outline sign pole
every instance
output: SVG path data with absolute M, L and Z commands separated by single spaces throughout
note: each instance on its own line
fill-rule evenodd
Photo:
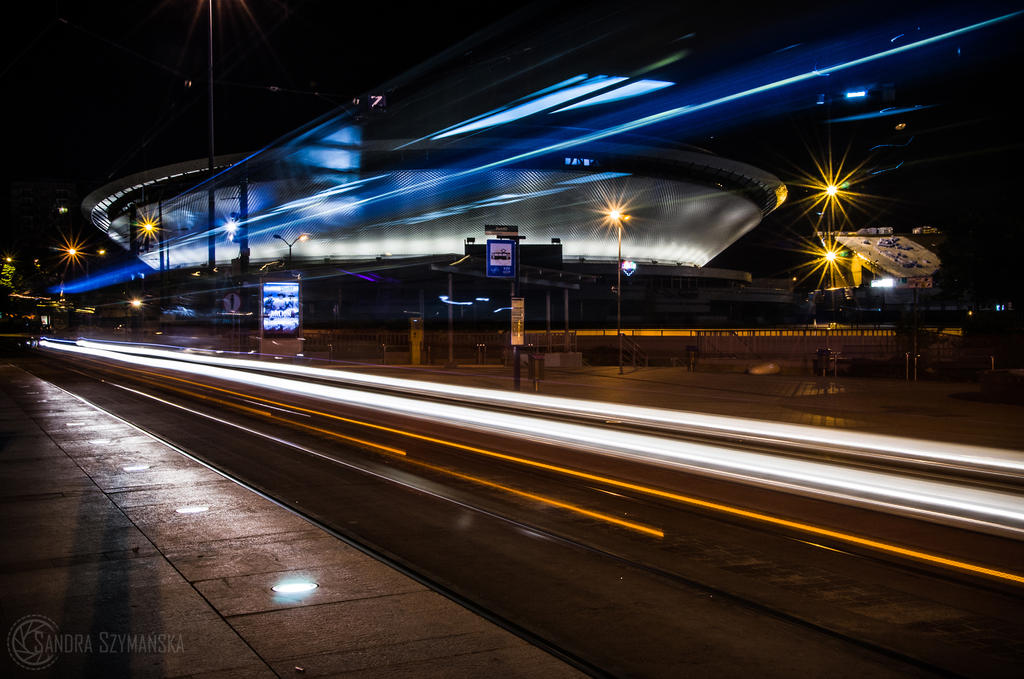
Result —
M 513 365 L 513 388 L 518 392 L 521 388 L 521 372 L 520 349 L 525 339 L 525 315 L 524 302 L 520 292 L 520 277 L 519 246 L 521 237 L 515 225 L 485 225 L 485 234 L 497 238 L 487 241 L 486 256 L 486 272 L 488 277 L 511 278 L 510 333 L 510 343 Z
M 521 368 L 520 347 L 524 339 L 525 319 L 524 301 L 520 295 L 520 281 L 519 242 L 518 237 L 513 241 L 514 278 L 513 282 L 514 294 L 511 301 L 511 314 L 512 324 L 510 338 L 513 344 L 513 388 L 517 391 L 521 391 Z

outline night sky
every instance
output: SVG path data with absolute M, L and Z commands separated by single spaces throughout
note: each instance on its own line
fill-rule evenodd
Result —
M 158 2 L 86 2 L 26 3 L 4 22 L 0 70 L 8 129 L 3 177 L 3 215 L 8 214 L 9 182 L 25 179 L 65 179 L 79 181 L 83 194 L 119 176 L 207 155 L 206 4 L 192 0 Z M 954 56 L 918 70 L 913 79 L 894 73 L 897 106 L 924 104 L 932 107 L 907 117 L 827 125 L 821 108 L 782 112 L 741 126 L 733 125 L 685 141 L 771 171 L 791 185 L 791 202 L 712 263 L 773 275 L 783 267 L 770 260 L 794 241 L 793 233 L 810 233 L 808 218 L 799 219 L 798 199 L 807 194 L 790 182 L 813 168 L 812 153 L 822 155 L 830 140 L 835 158 L 846 154 L 848 167 L 860 166 L 866 179 L 856 189 L 875 197 L 854 213 L 857 226 L 892 225 L 900 229 L 964 219 L 968 211 L 994 212 L 1016 189 L 1023 134 L 1013 104 L 1022 62 L 1019 19 Z M 441 51 L 510 14 L 508 6 L 482 3 L 469 13 L 454 5 L 262 0 L 217 2 L 215 20 L 216 147 L 218 155 L 256 150 L 309 121 L 400 75 Z M 737 25 L 733 11 L 695 18 L 702 31 L 722 37 L 714 57 L 742 59 L 778 39 L 767 22 L 774 14 L 751 15 Z M 865 4 L 833 16 L 836 23 L 870 20 L 885 4 Z M 790 16 L 785 31 L 812 30 L 823 14 Z M 586 17 L 588 4 L 559 3 L 560 10 Z M 993 14 L 1008 7 L 994 3 Z

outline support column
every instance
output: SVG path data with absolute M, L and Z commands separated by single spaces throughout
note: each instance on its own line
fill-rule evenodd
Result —
M 454 320 L 453 313 L 453 276 L 450 272 L 448 275 L 448 350 L 448 361 L 445 368 L 455 368 L 453 352 L 454 338 L 454 329 L 453 324 Z
M 239 249 L 239 271 L 241 276 L 247 275 L 250 254 L 247 222 L 248 216 L 248 182 L 247 177 L 243 177 L 239 185 L 239 221 L 237 230 Z
M 564 302 L 564 352 L 570 352 L 569 326 L 569 290 L 563 288 Z
M 552 349 L 551 320 L 552 322 L 551 307 L 551 294 L 550 290 L 546 290 L 546 336 L 547 352 L 551 353 Z

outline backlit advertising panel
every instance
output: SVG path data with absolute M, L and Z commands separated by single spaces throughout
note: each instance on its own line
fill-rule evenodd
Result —
M 516 241 L 506 240 L 489 239 L 486 244 L 486 273 L 488 277 L 511 278 L 515 276 Z
M 292 338 L 298 338 L 300 329 L 300 284 L 294 280 L 284 282 L 264 282 L 262 286 L 262 325 L 263 335 L 267 337 Z

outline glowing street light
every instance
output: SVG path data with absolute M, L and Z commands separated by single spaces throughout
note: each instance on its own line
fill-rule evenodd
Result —
M 292 263 L 292 248 L 295 243 L 308 240 L 310 234 L 303 233 L 290 242 L 278 234 L 274 234 L 273 238 L 281 240 L 288 246 L 288 256 L 287 265 L 290 270 Z
M 624 226 L 624 222 L 629 220 L 630 216 L 617 208 L 613 208 L 606 213 L 607 218 L 616 225 L 617 237 L 618 251 L 617 260 L 617 283 L 616 287 L 617 317 L 618 357 L 619 374 L 623 374 L 623 350 L 621 326 L 621 285 L 622 263 L 622 234 Z

